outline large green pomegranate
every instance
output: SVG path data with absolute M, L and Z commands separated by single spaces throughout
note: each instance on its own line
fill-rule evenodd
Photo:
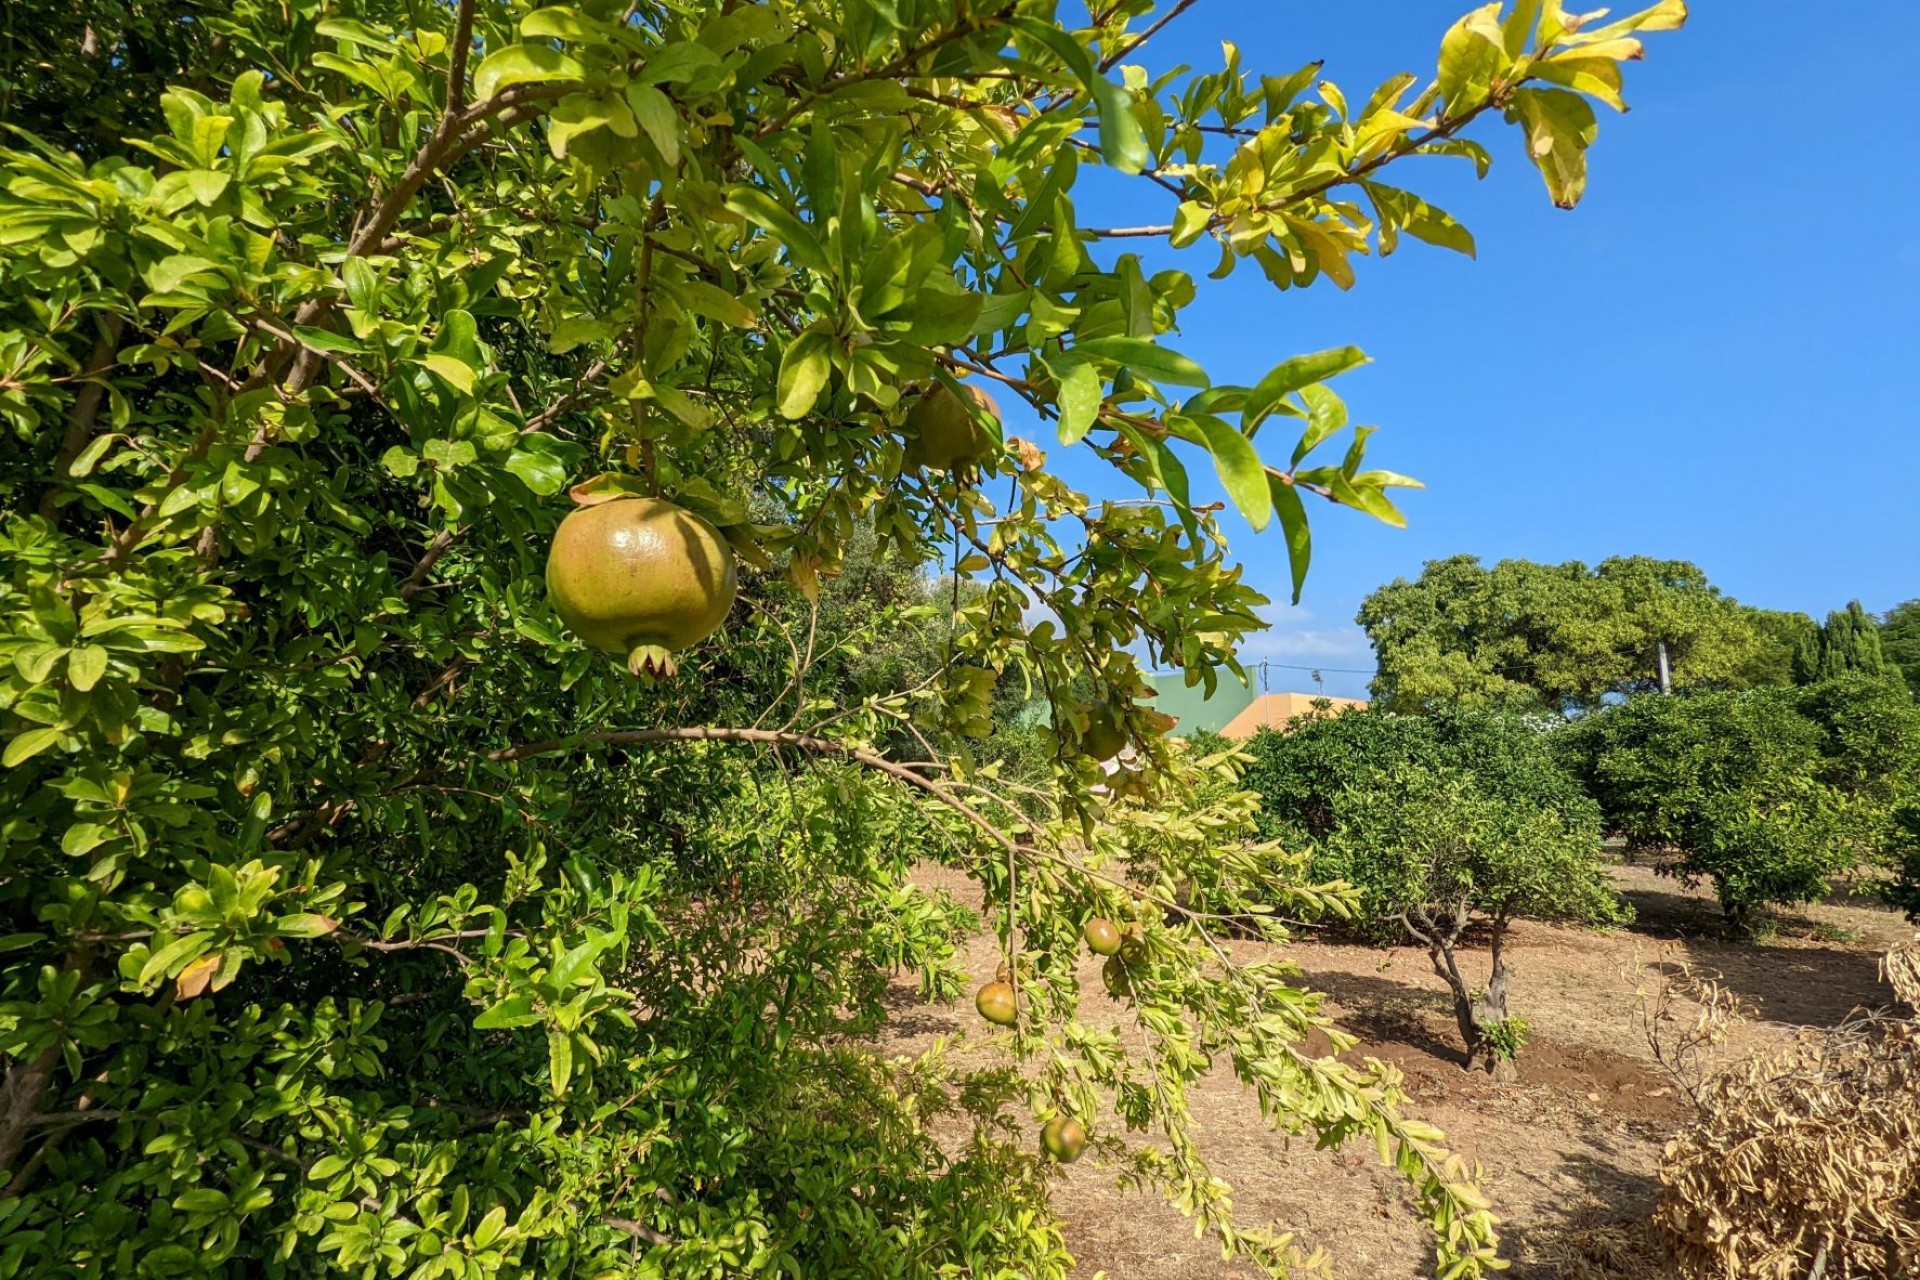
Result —
M 577 509 L 563 520 L 550 549 L 546 569 L 547 593 L 559 618 L 584 642 L 600 651 L 626 655 L 634 676 L 672 676 L 677 668 L 671 654 L 701 641 L 720 625 L 734 601 L 737 585 L 734 555 L 717 528 L 701 517 L 660 498 L 624 497 Z
M 976 1011 L 986 1020 L 997 1025 L 1011 1026 L 1018 1022 L 1016 993 L 1011 985 L 1004 981 L 995 981 L 980 988 L 976 995 Z
M 998 406 L 984 390 L 968 384 L 964 389 L 973 406 L 942 383 L 918 398 L 905 418 L 906 458 L 908 465 L 927 469 L 958 472 L 977 466 L 993 449 L 995 441 L 989 430 L 975 418 L 973 404 L 999 422 Z

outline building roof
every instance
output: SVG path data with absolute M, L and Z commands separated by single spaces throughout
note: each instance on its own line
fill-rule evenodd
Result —
M 1220 731 L 1224 737 L 1238 741 L 1246 739 L 1262 728 L 1285 729 L 1295 718 L 1315 714 L 1318 709 L 1317 704 L 1331 704 L 1327 709 L 1330 714 L 1349 708 L 1365 708 L 1366 700 L 1290 692 L 1264 694 L 1256 698 Z
M 1284 728 L 1292 719 L 1312 712 L 1321 695 L 1295 692 L 1257 693 L 1227 673 L 1222 673 L 1211 696 L 1206 693 L 1203 686 L 1188 687 L 1180 673 L 1149 677 L 1157 691 L 1154 708 L 1175 718 L 1174 734 L 1181 736 L 1204 731 L 1215 732 L 1237 741 L 1249 737 L 1260 727 Z M 1324 699 L 1335 710 L 1368 705 L 1364 700 L 1330 697 Z

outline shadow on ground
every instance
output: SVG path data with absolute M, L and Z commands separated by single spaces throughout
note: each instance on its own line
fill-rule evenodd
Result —
M 1706 976 L 1716 975 L 1764 1021 L 1793 1026 L 1832 1026 L 1852 1007 L 1880 1007 L 1890 1001 L 1890 991 L 1880 982 L 1877 956 L 1859 949 L 1782 940 L 1770 942 L 1736 941 L 1725 937 L 1722 917 L 1712 901 L 1678 892 L 1640 887 L 1626 890 L 1621 894 L 1634 907 L 1637 916 L 1629 929 L 1641 935 L 1679 944 L 1689 965 Z
M 1629 1158 L 1605 1139 L 1589 1136 L 1595 1153 L 1577 1152 L 1561 1155 L 1552 1169 L 1517 1175 L 1536 1190 L 1532 1200 L 1541 1207 L 1532 1218 L 1508 1228 L 1505 1253 L 1515 1263 L 1508 1274 L 1515 1280 L 1650 1280 L 1668 1275 L 1649 1221 L 1658 1198 L 1659 1184 L 1654 1176 L 1621 1167 Z

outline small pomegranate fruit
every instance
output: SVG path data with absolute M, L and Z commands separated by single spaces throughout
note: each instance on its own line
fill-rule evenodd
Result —
M 1115 956 L 1120 951 L 1122 944 L 1122 935 L 1116 926 L 1104 918 L 1092 918 L 1083 926 L 1083 938 L 1091 951 L 1102 956 Z
M 721 624 L 736 597 L 737 581 L 734 555 L 718 530 L 702 517 L 658 498 L 623 497 L 576 509 L 559 525 L 545 566 L 548 595 L 558 616 L 584 643 L 604 652 L 627 655 L 630 672 L 637 676 L 672 676 L 677 668 L 671 654 L 703 640 Z
M 1096 762 L 1104 762 L 1117 756 L 1128 744 L 1128 734 L 1123 722 L 1114 713 L 1112 707 L 1102 705 L 1090 715 L 1087 729 L 1080 736 L 1081 753 Z
M 1122 940 L 1119 956 L 1127 965 L 1139 965 L 1145 963 L 1148 957 L 1148 948 L 1137 924 L 1129 928 Z
M 917 399 L 905 418 L 906 460 L 910 466 L 936 470 L 959 472 L 975 466 L 989 454 L 995 443 L 992 434 L 974 417 L 974 405 L 999 422 L 1000 414 L 990 395 L 975 386 L 964 387 L 972 405 L 941 383 Z
M 1131 994 L 1131 975 L 1123 958 L 1118 955 L 1107 958 L 1102 968 L 1103 983 L 1110 996 L 1125 997 Z
M 1042 1130 L 1041 1141 L 1046 1154 L 1059 1163 L 1070 1164 L 1080 1157 L 1086 1142 L 1085 1129 L 1076 1121 L 1066 1116 L 1057 1116 L 1046 1123 Z
M 1017 1003 L 1015 991 L 1009 983 L 996 981 L 982 986 L 976 996 L 976 1010 L 986 1021 L 1002 1026 L 1013 1026 L 1017 1021 Z

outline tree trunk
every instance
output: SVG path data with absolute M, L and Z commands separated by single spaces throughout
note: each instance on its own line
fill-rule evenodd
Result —
M 1436 932 L 1429 942 L 1429 956 L 1436 974 L 1446 981 L 1452 994 L 1456 1019 L 1465 1045 L 1464 1070 L 1471 1070 L 1482 1046 L 1478 1023 L 1475 1016 L 1473 998 L 1460 974 L 1453 951 L 1453 938 Z
M 1487 989 L 1475 1005 L 1476 1035 L 1480 1035 L 1480 1028 L 1507 1020 L 1508 974 L 1504 956 L 1504 945 L 1507 921 L 1497 916 L 1493 922 L 1491 949 L 1492 969 Z M 1516 1072 L 1511 1061 L 1503 1059 L 1488 1046 L 1484 1062 L 1489 1073 L 1503 1079 L 1512 1079 Z
M 17 1062 L 9 1066 L 0 1089 L 0 1170 L 10 1170 L 14 1167 L 31 1125 L 41 1108 L 41 1101 L 59 1058 L 58 1048 L 50 1048 L 29 1062 Z

